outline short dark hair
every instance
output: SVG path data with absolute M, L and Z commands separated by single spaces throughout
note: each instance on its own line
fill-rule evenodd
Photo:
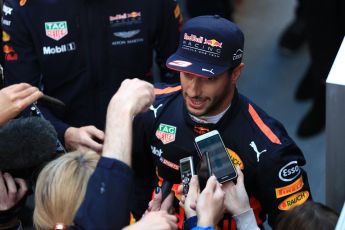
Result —
M 339 215 L 339 214 L 330 208 L 320 203 L 311 201 L 307 201 L 307 202 L 301 205 L 295 207 L 288 211 L 284 212 L 279 215 L 277 220 L 275 229 L 278 230 L 298 229 L 299 230 L 311 230 L 309 229 L 318 230 L 331 230 L 335 229 Z

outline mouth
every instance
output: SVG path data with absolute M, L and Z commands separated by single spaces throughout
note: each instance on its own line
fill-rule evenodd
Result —
M 195 98 L 187 97 L 187 103 L 190 108 L 198 110 L 203 109 L 206 104 L 207 100 L 205 99 L 199 98 Z

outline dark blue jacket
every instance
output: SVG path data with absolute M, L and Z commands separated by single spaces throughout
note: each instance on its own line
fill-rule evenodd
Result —
M 5 76 L 5 85 L 21 82 L 27 82 L 40 87 L 45 94 L 62 100 L 67 106 L 63 111 L 51 108 L 49 110 L 41 109 L 44 114 L 53 124 L 57 130 L 61 141 L 66 129 L 70 126 L 78 127 L 88 125 L 94 125 L 100 129 L 104 128 L 105 115 L 107 106 L 110 99 L 125 78 L 139 78 L 151 81 L 151 71 L 154 48 L 156 52 L 156 59 L 164 77 L 172 73 L 166 72 L 165 61 L 168 56 L 176 50 L 178 44 L 180 11 L 175 1 L 171 0 L 78 0 L 20 0 L 5 0 L 4 4 L 2 26 L 4 31 L 3 48 Z
M 127 165 L 120 161 L 102 157 L 98 163 L 95 171 L 91 176 L 89 180 L 85 197 L 79 209 L 78 210 L 74 219 L 74 226 L 70 226 L 69 229 L 97 230 L 120 229 L 129 224 L 130 210 L 130 200 L 132 199 L 133 179 L 133 173 Z
M 137 217 L 144 211 L 153 188 L 157 183 L 156 173 L 160 181 L 167 180 L 176 184 L 181 183 L 179 167 L 179 159 L 193 155 L 195 165 L 199 164 L 200 158 L 194 145 L 194 138 L 199 135 L 215 129 L 219 131 L 233 163 L 240 166 L 244 174 L 245 186 L 249 196 L 251 205 L 257 218 L 258 225 L 262 224 L 268 213 L 268 221 L 272 226 L 279 213 L 305 201 L 311 197 L 307 176 L 301 166 L 305 165 L 305 159 L 301 151 L 289 136 L 281 123 L 269 116 L 249 99 L 236 92 L 230 108 L 216 124 L 201 124 L 192 120 L 185 106 L 180 86 L 165 86 L 159 85 L 160 89 L 156 89 L 156 100 L 150 111 L 136 117 L 134 125 L 133 166 L 137 182 L 136 194 L 138 202 L 132 207 Z M 223 222 L 224 229 L 233 225 L 229 222 Z

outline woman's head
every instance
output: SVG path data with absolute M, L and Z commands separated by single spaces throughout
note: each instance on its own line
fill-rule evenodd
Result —
M 37 229 L 52 229 L 56 223 L 63 223 L 70 226 L 78 209 L 84 198 L 89 178 L 94 171 L 100 157 L 99 155 L 93 152 L 82 153 L 78 152 L 71 152 L 56 159 L 45 166 L 38 177 L 35 192 L 35 200 L 34 223 Z
M 297 206 L 290 210 L 286 212 L 281 213 L 278 219 L 277 224 L 275 229 L 280 230 L 296 229 L 303 230 L 307 230 L 311 229 L 318 230 L 332 230 L 335 228 L 339 215 L 334 211 L 328 207 L 320 203 L 309 201 L 299 206 Z

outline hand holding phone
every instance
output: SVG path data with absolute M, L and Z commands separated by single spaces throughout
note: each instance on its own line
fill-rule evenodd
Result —
M 191 157 L 185 157 L 187 158 L 180 159 L 180 167 L 181 179 L 183 187 L 183 194 L 186 195 L 187 195 L 189 188 L 189 183 L 193 175 L 195 175 L 194 168 L 193 158 Z
M 233 164 L 230 158 L 226 149 L 219 133 L 217 130 L 213 130 L 213 131 L 206 133 L 195 138 L 196 147 L 201 157 L 206 157 L 207 162 L 210 175 L 214 174 L 219 182 L 223 183 L 227 181 L 233 180 L 237 177 L 237 173 Z

